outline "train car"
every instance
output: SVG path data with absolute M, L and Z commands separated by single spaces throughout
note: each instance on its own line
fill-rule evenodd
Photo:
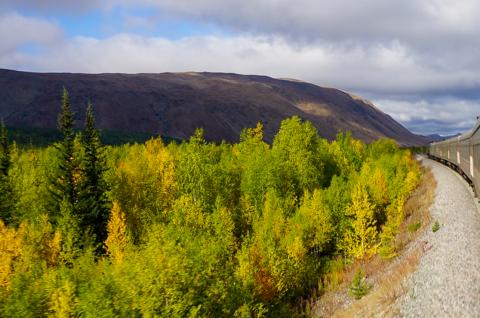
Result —
M 480 189 L 480 120 L 472 130 L 457 137 L 455 137 L 439 142 L 430 143 L 428 153 L 429 157 L 438 161 L 446 165 L 459 172 L 473 187 L 476 195 L 478 196 Z

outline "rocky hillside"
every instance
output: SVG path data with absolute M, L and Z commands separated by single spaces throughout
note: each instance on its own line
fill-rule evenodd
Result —
M 54 128 L 60 107 L 62 87 L 66 87 L 70 94 L 72 107 L 76 111 L 78 120 L 82 121 L 87 100 L 91 100 L 95 107 L 99 128 L 110 131 L 139 132 L 165 135 L 176 138 L 188 138 L 197 127 L 203 127 L 208 140 L 237 141 L 242 128 L 254 126 L 258 121 L 263 122 L 267 141 L 271 140 L 282 119 L 295 115 L 311 121 L 322 136 L 332 139 L 338 131 L 351 131 L 354 136 L 368 142 L 381 137 L 390 137 L 405 145 L 417 145 L 426 143 L 425 137 L 415 135 L 369 102 L 336 89 L 320 87 L 309 83 L 258 76 L 215 73 L 110 74 L 32 73 L 0 69 L 0 115 L 9 126 L 17 127 Z

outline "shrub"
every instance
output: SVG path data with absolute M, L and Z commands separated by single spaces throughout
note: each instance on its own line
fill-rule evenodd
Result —
M 349 294 L 356 299 L 360 299 L 367 294 L 372 287 L 372 285 L 366 282 L 365 274 L 364 274 L 363 270 L 359 269 L 356 273 L 352 282 L 349 289 Z
M 436 232 L 440 229 L 440 225 L 438 221 L 435 221 L 435 222 L 432 227 L 432 231 L 435 232 Z
M 408 231 L 411 232 L 415 232 L 420 229 L 421 225 L 421 222 L 417 222 L 415 223 L 409 224 L 408 227 Z

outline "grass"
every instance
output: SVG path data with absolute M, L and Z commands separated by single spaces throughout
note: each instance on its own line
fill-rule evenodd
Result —
M 360 268 L 355 275 L 349 288 L 349 295 L 358 300 L 359 299 L 368 294 L 368 293 L 372 287 L 372 285 L 366 282 L 366 278 L 364 272 Z
M 415 222 L 417 223 L 413 223 L 408 226 L 408 231 L 411 232 L 415 232 L 421 228 L 422 223 L 420 222 Z
M 405 294 L 407 287 L 405 278 L 414 272 L 417 267 L 423 251 L 422 247 L 418 247 L 399 261 L 394 264 L 375 278 L 373 283 L 375 286 L 370 293 L 361 299 L 353 303 L 346 308 L 341 308 L 333 313 L 331 317 L 370 317 L 374 316 L 385 317 L 390 317 L 398 315 L 398 309 L 394 305 L 396 300 L 401 296 Z
M 440 229 L 440 225 L 438 221 L 434 221 L 436 222 L 432 225 L 432 230 L 434 233 L 438 231 Z
M 323 295 L 318 299 L 304 300 L 303 305 L 308 304 L 308 313 L 304 312 L 304 316 L 315 317 L 370 317 L 374 316 L 389 317 L 394 316 L 399 313 L 394 302 L 407 291 L 406 278 L 414 272 L 424 251 L 424 246 L 416 240 L 427 228 L 431 221 L 429 209 L 434 199 L 436 184 L 435 178 L 430 170 L 424 170 L 420 184 L 404 205 L 405 220 L 400 227 L 400 232 L 396 237 L 395 244 L 399 255 L 391 261 L 384 260 L 378 255 L 367 261 L 357 262 L 346 268 L 341 268 L 329 274 Z M 352 302 L 348 294 L 353 281 L 360 268 L 364 271 L 365 283 L 373 286 L 368 293 L 359 299 Z M 328 286 L 329 281 L 335 282 L 335 286 Z

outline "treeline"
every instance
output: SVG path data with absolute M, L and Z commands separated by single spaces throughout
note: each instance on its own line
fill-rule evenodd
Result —
M 62 134 L 55 128 L 21 127 L 8 127 L 8 132 L 9 140 L 14 141 L 19 147 L 45 147 L 62 140 Z M 100 138 L 103 144 L 108 145 L 120 145 L 128 143 L 143 143 L 152 138 L 158 137 L 158 134 L 147 133 L 143 132 L 129 132 L 114 130 L 102 130 Z M 173 141 L 175 142 L 179 142 L 182 140 L 163 135 L 162 134 L 161 139 L 168 143 Z
M 213 144 L 205 141 L 200 129 L 186 142 L 165 144 L 159 139 L 152 139 L 143 144 L 104 147 L 94 126 L 93 108 L 89 106 L 84 130 L 80 134 L 73 131 L 73 118 L 65 91 L 59 125 L 64 140 L 46 148 L 24 149 L 9 144 L 3 125 L 0 141 L 0 296 L 0 316 L 41 317 L 45 316 L 120 317 L 154 316 L 169 317 L 233 317 L 291 316 L 294 301 L 324 283 L 326 275 L 335 266 L 378 254 L 388 259 L 396 254 L 395 237 L 403 220 L 403 204 L 419 181 L 420 169 L 409 151 L 399 149 L 393 140 L 382 140 L 366 145 L 347 134 L 339 134 L 333 142 L 320 138 L 312 124 L 293 117 L 283 121 L 272 145 L 264 143 L 262 124 L 243 130 L 238 144 Z

